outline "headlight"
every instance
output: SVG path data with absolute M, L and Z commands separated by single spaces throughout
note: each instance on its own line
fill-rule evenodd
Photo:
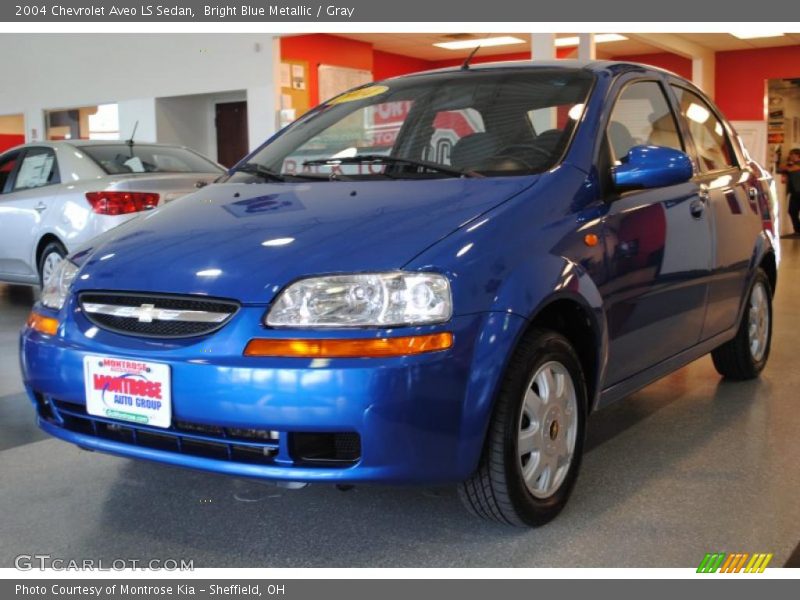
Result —
M 360 274 L 318 277 L 301 280 L 293 283 L 278 296 L 266 318 L 266 325 L 280 327 L 354 327 L 377 326 L 381 327 L 437 323 L 446 321 L 452 316 L 452 298 L 448 279 L 439 273 L 388 273 Z
M 41 303 L 45 306 L 54 309 L 59 310 L 64 306 L 72 283 L 79 269 L 78 267 L 65 258 L 56 268 L 50 277 L 45 283 L 41 296 Z

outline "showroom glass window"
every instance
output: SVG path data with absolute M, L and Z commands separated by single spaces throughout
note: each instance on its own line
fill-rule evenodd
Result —
M 701 167 L 704 172 L 726 169 L 734 167 L 736 163 L 730 142 L 723 126 L 710 107 L 700 96 L 685 88 L 678 86 L 672 86 L 680 108 L 681 114 L 686 121 L 695 145 Z
M 338 172 L 358 178 L 400 178 L 441 177 L 449 175 L 397 164 L 373 163 L 351 164 L 303 164 L 309 161 L 353 159 L 363 155 L 387 155 L 395 158 L 429 162 L 488 175 L 523 175 L 545 170 L 557 163 L 566 148 L 592 86 L 594 76 L 585 70 L 561 68 L 557 69 L 448 72 L 390 80 L 332 100 L 299 120 L 248 160 L 285 175 Z M 533 111 L 550 116 L 546 122 L 534 123 L 530 116 Z M 252 175 L 236 173 L 232 180 L 244 180 Z
M 58 183 L 60 182 L 55 153 L 51 148 L 41 148 L 33 147 L 26 151 L 14 181 L 13 190 L 18 191 L 37 188 Z
M 629 84 L 621 92 L 615 104 L 607 129 L 607 135 L 613 159 L 618 161 L 627 155 L 631 148 L 638 145 L 654 145 L 684 150 L 673 113 L 661 86 L 657 81 L 642 81 Z

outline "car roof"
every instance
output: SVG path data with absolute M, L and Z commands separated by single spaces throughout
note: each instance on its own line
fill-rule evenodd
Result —
M 74 140 L 49 140 L 33 141 L 17 146 L 17 148 L 23 148 L 31 146 L 59 148 L 68 146 L 75 147 L 97 146 L 126 144 L 126 140 L 89 140 L 78 139 Z M 186 148 L 177 144 L 170 144 L 150 142 L 135 142 L 134 145 L 143 146 L 155 146 L 175 148 Z
M 460 66 L 455 66 L 425 71 L 404 76 L 399 76 L 392 79 L 398 79 L 410 76 L 440 73 L 451 73 L 509 69 L 564 69 L 585 70 L 596 73 L 612 71 L 616 74 L 627 71 L 642 70 L 667 74 L 683 79 L 685 79 L 675 73 L 662 68 L 629 61 L 593 60 L 559 59 L 555 60 L 529 60 L 486 62 L 470 64 L 468 69 L 464 69 Z

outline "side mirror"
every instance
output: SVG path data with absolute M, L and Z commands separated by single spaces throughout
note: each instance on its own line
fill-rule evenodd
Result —
M 612 168 L 612 175 L 615 186 L 619 189 L 654 188 L 679 184 L 690 180 L 693 175 L 693 168 L 691 160 L 684 152 L 667 147 L 638 145 L 631 148 L 626 156 L 622 160 L 621 164 Z

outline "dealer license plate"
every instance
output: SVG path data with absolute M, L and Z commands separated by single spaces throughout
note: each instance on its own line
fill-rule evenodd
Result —
M 86 396 L 86 407 L 88 414 L 96 416 L 127 421 L 143 425 L 164 428 L 168 428 L 171 423 L 171 401 L 170 370 L 169 365 L 122 358 L 95 356 L 85 356 L 84 361 L 84 372 Z

